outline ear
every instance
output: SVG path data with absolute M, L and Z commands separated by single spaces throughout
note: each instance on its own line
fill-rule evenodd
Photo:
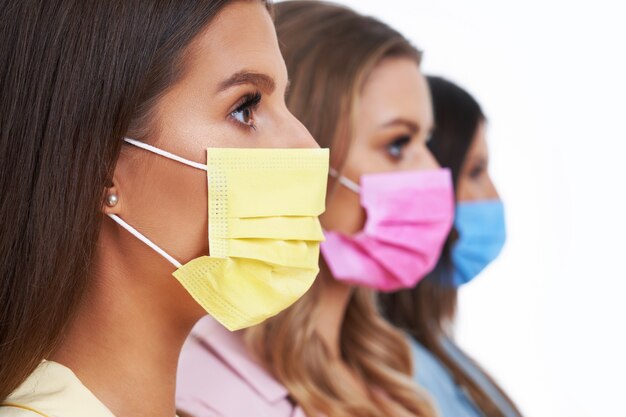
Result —
M 102 209 L 104 214 L 114 214 L 119 215 L 122 210 L 123 201 L 120 188 L 115 178 L 105 187 L 103 200 L 103 204 Z

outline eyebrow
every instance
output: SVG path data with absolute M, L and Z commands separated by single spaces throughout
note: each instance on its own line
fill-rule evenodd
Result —
M 276 87 L 276 83 L 273 78 L 265 74 L 248 71 L 239 71 L 220 83 L 217 90 L 218 93 L 222 92 L 232 87 L 247 84 L 251 84 L 262 90 L 268 94 L 272 93 Z
M 484 155 L 480 154 L 479 155 L 475 155 L 470 158 L 469 159 L 469 160 L 483 165 L 488 164 L 489 160 L 489 159 L 488 155 Z
M 398 118 L 390 121 L 381 125 L 382 128 L 386 128 L 390 127 L 401 126 L 407 127 L 411 132 L 413 134 L 417 134 L 420 130 L 420 125 L 410 120 L 402 118 Z

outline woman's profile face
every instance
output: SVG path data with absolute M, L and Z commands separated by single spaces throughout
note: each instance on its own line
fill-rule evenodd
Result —
M 481 121 L 477 129 L 466 156 L 460 171 L 457 183 L 456 198 L 458 202 L 468 202 L 486 200 L 499 199 L 498 193 L 489 174 L 489 155 L 486 137 L 486 125 L 485 121 Z
M 195 162 L 206 163 L 206 152 L 215 147 L 240 148 L 291 148 L 318 147 L 309 133 L 288 111 L 284 99 L 288 81 L 287 70 L 280 52 L 273 23 L 263 3 L 259 1 L 244 1 L 227 5 L 186 50 L 181 77 L 160 99 L 154 110 L 148 136 L 144 140 L 152 145 Z M 207 176 L 205 172 L 125 144 L 115 170 L 113 187 L 108 192 L 118 194 L 119 203 L 106 211 L 119 216 L 183 264 L 194 258 L 208 254 L 208 203 Z M 123 259 L 130 273 L 153 277 L 171 273 L 174 268 L 151 249 L 124 230 L 107 221 L 111 239 L 105 249 L 110 255 Z
M 369 76 L 364 86 L 356 107 L 354 135 L 342 174 L 349 179 L 358 183 L 362 174 L 407 170 L 424 170 L 435 169 L 439 167 L 427 146 L 433 127 L 433 111 L 428 85 L 416 62 L 407 58 L 388 58 L 379 63 Z M 360 205 L 359 195 L 340 185 L 327 205 L 327 210 L 322 219 L 324 228 L 352 235 L 362 229 L 365 221 L 365 214 Z

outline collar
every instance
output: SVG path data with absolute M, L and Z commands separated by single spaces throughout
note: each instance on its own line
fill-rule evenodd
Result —
M 242 338 L 242 331 L 231 332 L 223 327 L 211 317 L 207 316 L 198 322 L 192 331 L 192 337 L 211 351 L 216 356 L 242 380 L 267 401 L 273 403 L 285 399 L 289 394 L 288 390 L 280 383 L 251 356 L 246 347 Z
M 45 417 L 51 416 L 76 417 L 115 417 L 80 381 L 76 375 L 68 368 L 56 362 L 50 361 L 43 361 L 27 379 L 2 403 L 0 407 L 13 407 L 34 412 Z

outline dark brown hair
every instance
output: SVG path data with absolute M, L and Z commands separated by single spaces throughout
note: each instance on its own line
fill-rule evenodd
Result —
M 59 343 L 89 285 L 91 263 L 103 216 L 102 207 L 105 188 L 110 181 L 124 135 L 133 127 L 144 128 L 152 105 L 181 75 L 184 50 L 229 0 L 14 0 L 2 2 L 0 9 L 0 200 L 0 402 L 10 394 Z
M 484 390 L 476 382 L 448 353 L 442 342 L 443 338 L 449 338 L 457 304 L 457 289 L 451 285 L 451 272 L 453 267 L 451 257 L 451 248 L 457 238 L 457 233 L 453 230 L 448 237 L 438 264 L 434 270 L 414 288 L 400 291 L 395 293 L 379 295 L 384 313 L 390 321 L 408 332 L 422 345 L 436 356 L 452 374 L 456 383 L 466 389 L 478 407 L 486 417 L 504 417 L 503 412 Z M 441 166 L 450 168 L 456 189 L 465 159 L 479 126 L 486 119 L 479 104 L 469 93 L 447 80 L 437 77 L 427 77 L 433 102 L 436 127 L 428 146 Z M 484 370 L 484 375 L 490 380 L 514 411 L 520 414 L 508 396 Z M 466 355 L 467 360 L 473 360 Z

